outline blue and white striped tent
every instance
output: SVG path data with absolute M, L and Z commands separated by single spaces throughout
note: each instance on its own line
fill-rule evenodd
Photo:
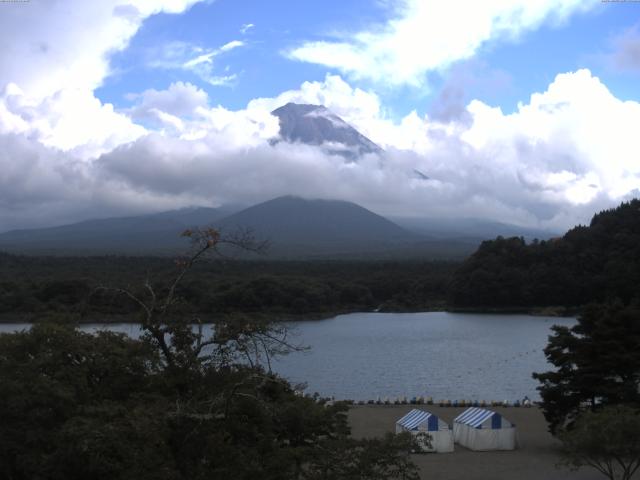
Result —
M 454 419 L 453 432 L 455 442 L 472 450 L 511 450 L 515 449 L 517 443 L 515 426 L 500 414 L 496 412 L 481 408 L 473 407 L 466 410 Z
M 396 422 L 396 433 L 409 432 L 415 436 L 423 452 L 452 452 L 454 448 L 453 436 L 452 432 L 447 423 L 441 420 L 435 415 L 429 412 L 416 409 L 413 409 Z

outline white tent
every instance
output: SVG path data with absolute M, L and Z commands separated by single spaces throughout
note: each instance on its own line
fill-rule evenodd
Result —
M 411 411 L 396 422 L 396 433 L 409 432 L 414 435 L 420 447 L 423 452 L 453 452 L 454 448 L 453 436 L 448 424 L 429 412 L 413 409 Z
M 454 419 L 453 428 L 453 433 L 455 442 L 463 446 L 472 450 L 484 451 L 491 450 L 512 450 L 516 448 L 517 442 L 515 425 L 513 424 L 496 412 L 480 408 L 473 407 L 466 410 Z

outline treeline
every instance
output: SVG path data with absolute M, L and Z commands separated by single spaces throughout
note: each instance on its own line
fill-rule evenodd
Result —
M 448 284 L 457 264 L 444 262 L 362 262 L 336 261 L 328 262 L 210 261 L 198 264 L 179 288 L 182 312 L 206 315 L 242 313 L 283 316 L 326 315 L 359 310 L 404 311 L 443 308 Z M 0 314 L 7 318 L 29 314 L 71 314 L 76 318 L 87 320 L 98 317 L 132 315 L 139 311 L 135 302 L 114 294 L 110 287 L 124 288 L 143 296 L 147 279 L 157 289 L 167 288 L 167 283 L 177 269 L 172 259 L 149 257 L 31 257 L 0 254 Z
M 501 238 L 483 242 L 476 253 L 469 257 L 455 273 L 450 286 L 448 300 L 452 307 L 513 307 L 556 306 L 575 307 L 616 297 L 626 303 L 640 294 L 640 200 L 633 200 L 614 209 L 604 211 L 594 216 L 589 226 L 579 226 L 569 231 L 561 238 L 527 244 L 522 238 Z
M 557 239 L 527 243 L 523 238 L 501 238 L 483 242 L 477 251 L 463 263 L 431 261 L 284 261 L 211 260 L 198 264 L 179 288 L 183 313 L 207 315 L 244 313 L 272 317 L 320 317 L 353 311 L 415 311 L 450 308 L 489 309 L 526 309 L 551 306 L 578 308 L 590 303 L 616 298 L 628 303 L 640 293 L 640 200 L 634 200 L 594 216 L 589 226 L 578 226 Z M 158 257 L 27 257 L 0 253 L 0 318 L 9 320 L 28 315 L 32 321 L 44 315 L 70 314 L 81 321 L 120 315 L 131 316 L 138 312 L 137 305 L 123 296 L 115 296 L 110 288 L 117 287 L 144 296 L 146 281 L 157 289 L 165 288 L 177 269 L 173 259 Z

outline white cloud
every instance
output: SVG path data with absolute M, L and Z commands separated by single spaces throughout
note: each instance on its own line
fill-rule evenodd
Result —
M 239 75 L 235 73 L 229 73 L 230 68 L 228 66 L 222 69 L 218 68 L 216 59 L 233 50 L 246 46 L 245 42 L 238 40 L 233 40 L 217 48 L 209 49 L 188 43 L 179 41 L 168 42 L 161 46 L 150 49 L 148 53 L 147 67 L 186 71 L 192 73 L 205 82 L 213 86 L 231 86 L 235 84 Z
M 351 87 L 339 77 L 329 76 L 322 82 L 305 82 L 299 90 L 284 92 L 276 98 L 255 99 L 242 111 L 206 106 L 196 87 L 182 84 L 146 97 L 164 100 L 145 104 L 177 119 L 174 103 L 164 97 L 199 97 L 187 114 L 182 111 L 180 131 L 148 135 L 102 156 L 95 162 L 90 176 L 103 185 L 116 185 L 135 199 L 134 191 L 144 198 L 174 199 L 177 207 L 188 198 L 191 202 L 208 204 L 232 201 L 255 202 L 285 194 L 353 200 L 383 214 L 461 217 L 475 216 L 510 222 L 561 229 L 588 220 L 595 210 L 617 204 L 640 187 L 640 140 L 629 131 L 640 122 L 640 103 L 623 102 L 614 97 L 600 81 L 585 70 L 559 75 L 545 92 L 535 94 L 514 113 L 506 115 L 499 109 L 474 100 L 467 106 L 468 122 L 442 122 L 412 113 L 398 123 L 387 118 L 375 94 Z M 388 150 L 385 159 L 372 155 L 353 164 L 309 146 L 281 144 L 272 147 L 268 140 L 278 133 L 277 122 L 268 112 L 289 101 L 326 104 Z M 429 181 L 416 178 L 414 168 L 431 177 Z
M 253 23 L 245 23 L 247 24 L 243 24 L 240 29 L 240 33 L 245 34 L 250 30 L 256 27 L 255 26 Z
M 60 84 L 56 73 L 45 87 L 25 81 L 8 82 L 13 77 L 0 70 L 5 85 L 0 96 L 0 229 L 31 225 L 54 224 L 88 217 L 174 208 L 194 204 L 215 204 L 234 201 L 254 202 L 285 194 L 352 200 L 383 214 L 438 216 L 476 216 L 517 223 L 564 228 L 589 218 L 595 210 L 615 204 L 640 187 L 640 139 L 633 128 L 640 123 L 640 103 L 619 101 L 600 81 L 585 70 L 559 75 L 544 92 L 534 94 L 511 115 L 477 100 L 463 107 L 465 114 L 442 120 L 412 113 L 399 121 L 392 120 L 374 92 L 353 87 L 339 76 L 329 75 L 321 82 L 304 82 L 299 89 L 249 102 L 245 109 L 234 111 L 211 104 L 206 92 L 191 84 L 177 81 L 164 90 L 151 89 L 129 97 L 133 104 L 127 112 L 117 112 L 92 96 L 98 76 L 67 80 L 70 86 Z M 269 140 L 278 134 L 278 120 L 268 112 L 288 102 L 323 104 L 388 150 L 385 158 L 370 155 L 352 164 L 310 146 L 279 143 L 273 147 Z M 116 15 L 135 22 L 144 11 L 119 8 Z M 126 36 L 114 37 L 114 43 L 98 56 L 104 59 L 110 49 L 119 48 Z M 184 49 L 192 59 L 209 52 Z M 425 173 L 431 180 L 416 179 L 415 169 Z M 46 77 L 46 64 L 32 74 Z M 218 49 L 232 50 L 240 45 L 231 43 Z M 196 65 L 209 65 L 206 59 Z
M 209 65 L 213 64 L 213 59 L 222 53 L 227 52 L 245 45 L 244 42 L 235 40 L 225 44 L 219 48 L 211 50 L 194 58 L 183 63 L 182 67 L 188 70 L 193 69 L 204 64 L 208 64 Z
M 0 20 L 0 36 L 3 45 L 0 54 L 0 133 L 22 133 L 36 139 L 44 145 L 72 152 L 80 158 L 87 159 L 114 148 L 121 143 L 134 140 L 144 133 L 144 129 L 136 125 L 126 116 L 115 112 L 112 105 L 102 103 L 92 94 L 109 73 L 109 54 L 124 49 L 147 17 L 160 12 L 180 13 L 199 0 L 160 0 L 153 2 L 143 0 L 87 2 L 76 0 L 62 2 L 33 1 L 15 8 L 4 8 Z
M 597 0 L 490 0 L 478 1 L 403 0 L 396 2 L 392 18 L 385 25 L 373 26 L 368 30 L 342 36 L 336 40 L 308 42 L 285 53 L 291 59 L 318 64 L 337 69 L 356 79 L 368 79 L 388 85 L 423 85 L 426 72 L 448 68 L 454 62 L 470 58 L 489 40 L 514 39 L 524 32 L 535 29 L 544 22 L 562 22 L 575 12 L 585 11 L 598 4 Z
M 192 116 L 198 107 L 206 107 L 208 104 L 208 96 L 206 92 L 199 88 L 189 83 L 179 81 L 173 83 L 165 90 L 160 91 L 153 89 L 147 90 L 137 95 L 129 95 L 128 99 L 138 101 L 132 115 L 135 118 L 141 115 L 147 110 L 154 109 L 173 115 L 180 117 L 187 117 Z
M 180 13 L 199 0 L 107 0 L 96 2 L 88 2 L 79 0 L 57 1 L 34 0 L 17 8 L 3 8 L 0 18 L 0 29 L 3 47 L 0 51 L 0 89 L 8 83 L 16 83 L 27 95 L 37 98 L 44 98 L 64 89 L 94 90 L 109 73 L 108 55 L 116 51 L 124 49 L 147 17 L 160 12 Z

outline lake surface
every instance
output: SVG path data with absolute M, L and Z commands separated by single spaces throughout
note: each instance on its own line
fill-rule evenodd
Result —
M 525 394 L 531 398 L 539 398 L 536 389 L 538 383 L 531 378 L 531 372 L 551 369 L 542 350 L 546 346 L 552 324 L 575 325 L 575 319 L 510 315 L 462 314 L 439 312 L 406 314 L 380 313 L 360 313 L 340 316 L 319 322 L 291 322 L 300 340 L 313 348 L 309 352 L 291 355 L 279 361 L 275 369 L 293 381 L 308 382 L 308 391 L 343 399 L 365 400 L 389 396 L 431 396 L 435 399 L 511 400 L 522 399 Z
M 274 369 L 293 382 L 307 382 L 307 393 L 319 392 L 322 396 L 334 396 L 338 399 L 364 400 L 402 396 L 430 396 L 435 399 L 507 400 L 513 401 L 526 395 L 533 399 L 539 398 L 536 389 L 538 383 L 531 378 L 531 372 L 549 370 L 543 351 L 554 324 L 569 326 L 575 324 L 575 319 L 518 315 L 466 314 L 438 312 L 421 313 L 355 313 L 319 321 L 288 322 L 294 333 L 297 342 L 311 347 L 310 351 L 292 354 L 275 362 Z M 106 328 L 136 337 L 139 333 L 138 325 L 120 324 L 107 326 L 93 325 L 82 326 L 85 331 Z M 29 328 L 24 324 L 0 324 L 0 332 Z

